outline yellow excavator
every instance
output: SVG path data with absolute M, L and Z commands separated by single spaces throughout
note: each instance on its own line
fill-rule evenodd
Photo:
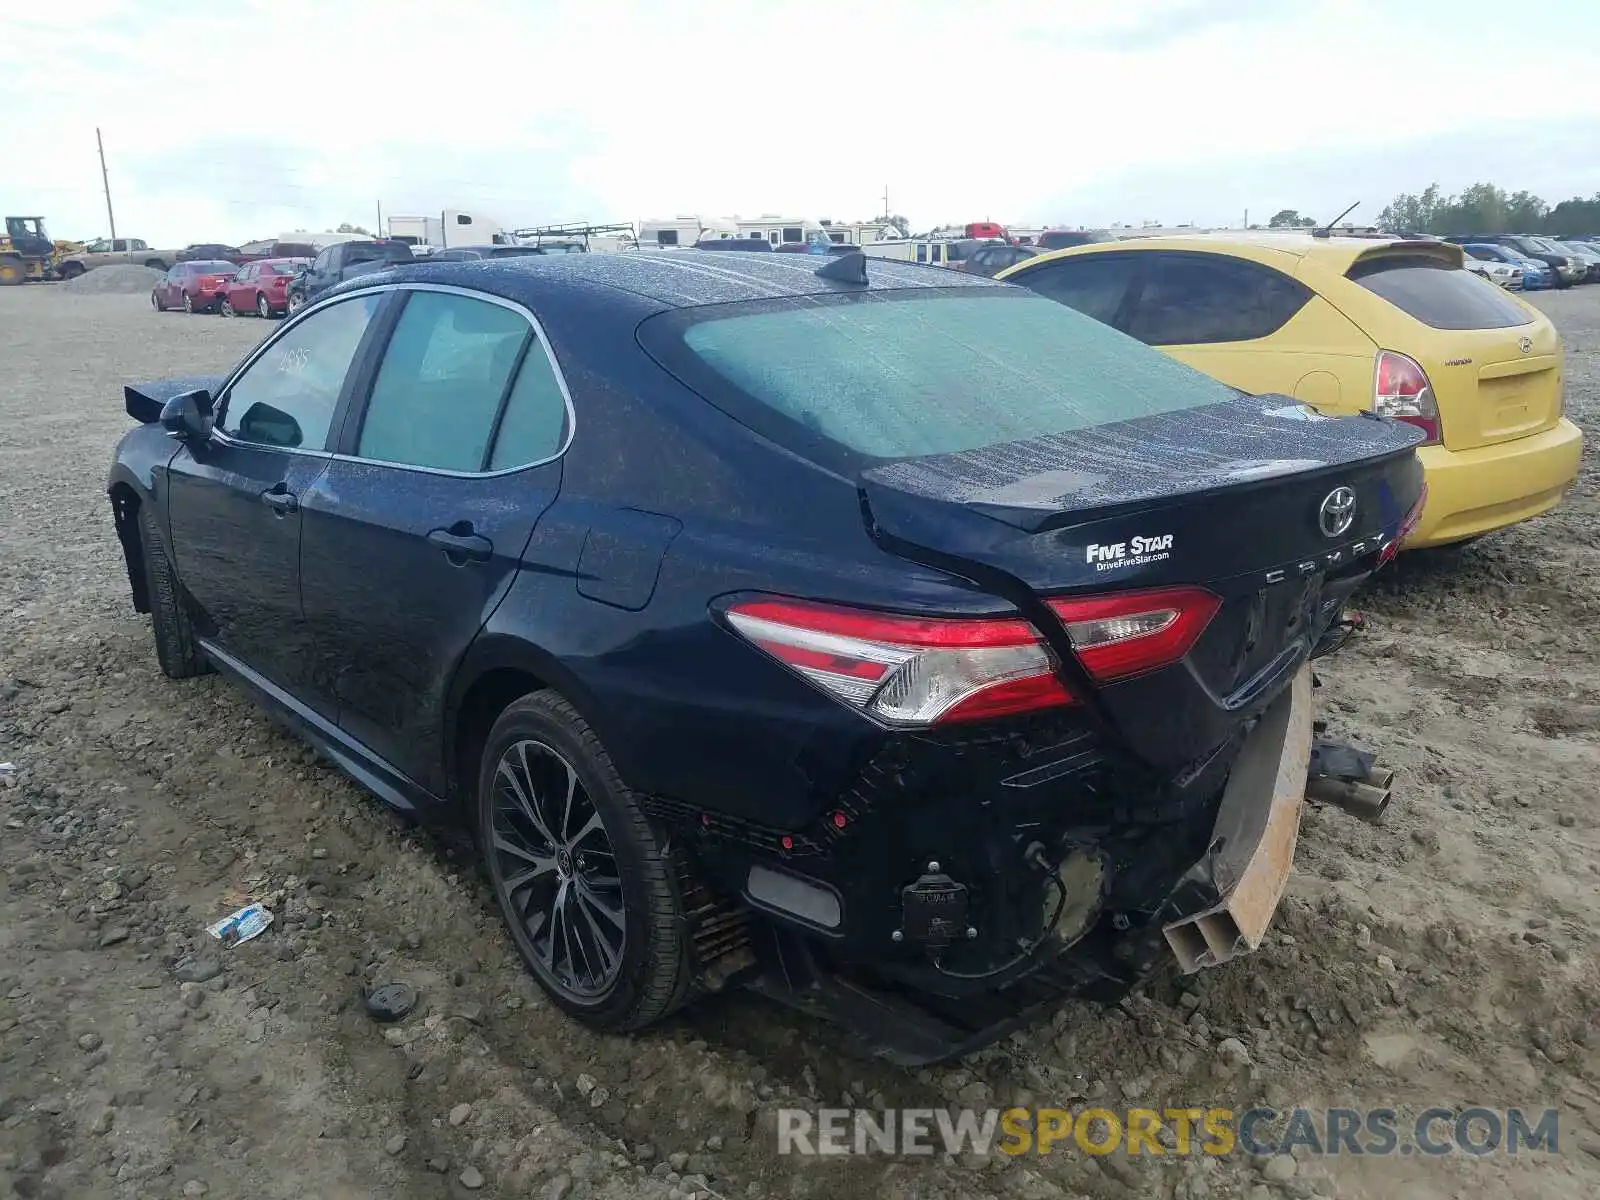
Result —
M 48 280 L 58 278 L 57 268 L 62 256 L 81 250 L 79 243 L 52 241 L 45 229 L 44 218 L 36 216 L 26 217 L 9 216 L 4 218 L 5 232 L 0 238 L 0 286 L 18 285 L 33 280 Z

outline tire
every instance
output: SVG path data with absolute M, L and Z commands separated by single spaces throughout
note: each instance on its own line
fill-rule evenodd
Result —
M 81 263 L 75 262 L 62 263 L 57 272 L 63 280 L 71 280 L 84 274 L 86 269 Z
M 547 691 L 523 696 L 504 710 L 489 733 L 479 767 L 476 794 L 475 830 L 500 912 L 526 965 L 556 1006 L 591 1027 L 610 1032 L 636 1030 L 661 1019 L 683 1003 L 690 990 L 691 962 L 675 863 L 666 837 L 646 817 L 593 730 L 561 696 Z M 568 935 L 557 945 L 555 912 L 566 897 L 559 926 Z M 534 811 L 550 814 L 543 825 L 531 818 Z
M 219 302 L 218 307 L 218 311 L 221 316 L 225 318 L 232 318 L 238 314 L 225 295 Z
M 287 294 L 286 311 L 288 315 L 293 315 L 306 306 L 307 301 L 303 292 L 292 290 Z
M 27 279 L 27 266 L 20 257 L 10 255 L 0 256 L 0 286 L 16 286 L 25 283 Z
M 159 259 L 152 259 L 144 261 L 143 265 L 148 268 L 164 272 L 170 270 L 170 265 Z
M 160 533 L 159 524 L 148 506 L 141 506 L 139 514 L 140 539 L 158 663 L 164 674 L 173 679 L 189 678 L 210 672 L 211 666 L 200 650 Z
M 151 295 L 151 302 L 154 309 L 158 312 L 167 312 L 167 306 L 164 296 L 158 291 L 153 289 Z
M 256 300 L 255 311 L 259 318 L 268 319 L 273 315 L 270 303 L 265 295 L 258 293 Z
M 183 298 L 182 307 L 184 312 L 192 315 L 196 311 L 194 306 L 192 294 L 185 290 L 183 294 Z

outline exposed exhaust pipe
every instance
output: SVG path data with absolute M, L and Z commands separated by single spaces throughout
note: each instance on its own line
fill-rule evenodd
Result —
M 1362 781 L 1345 781 L 1323 776 L 1307 780 L 1306 797 L 1320 803 L 1335 805 L 1369 823 L 1379 823 L 1390 802 L 1394 771 L 1374 767 Z

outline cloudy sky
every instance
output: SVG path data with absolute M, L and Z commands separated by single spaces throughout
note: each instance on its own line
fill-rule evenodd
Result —
M 1509 27 L 1505 4 L 1483 0 L 1108 0 L 874 1 L 846 4 L 758 0 L 635 0 L 0 0 L 0 111 L 7 115 L 0 213 L 46 215 L 57 238 L 107 233 L 94 130 L 104 131 L 118 232 L 158 243 L 243 240 L 389 215 L 467 208 L 511 225 L 690 213 L 868 218 L 888 202 L 918 227 L 988 218 L 1019 224 L 1236 223 L 1287 207 L 1326 219 L 1356 199 L 1369 220 L 1395 192 L 1489 181 L 1556 200 L 1600 192 L 1600 6 L 1589 0 L 1524 0 Z

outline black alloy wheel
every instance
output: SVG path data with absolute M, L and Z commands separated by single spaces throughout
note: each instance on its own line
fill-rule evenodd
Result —
M 563 697 L 545 690 L 527 695 L 507 706 L 489 732 L 478 764 L 475 830 L 497 903 L 522 959 L 556 1006 L 587 1024 L 606 1031 L 636 1030 L 668 1014 L 688 997 L 691 979 L 689 943 L 679 885 L 681 863 L 666 834 L 647 818 L 594 731 Z

